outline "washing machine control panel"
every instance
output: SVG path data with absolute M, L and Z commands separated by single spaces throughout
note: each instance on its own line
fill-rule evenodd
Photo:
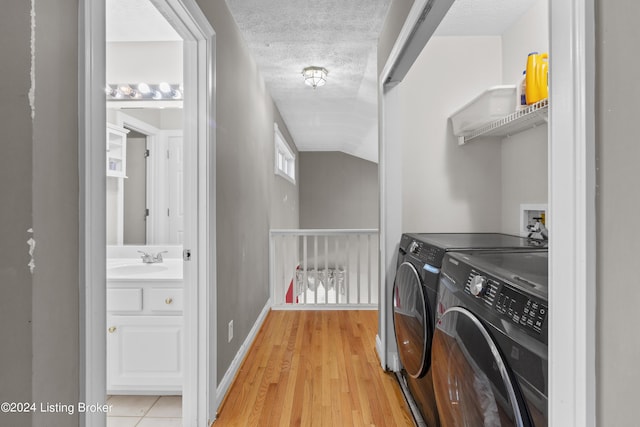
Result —
M 506 318 L 523 328 L 530 330 L 538 334 L 542 333 L 543 326 L 546 319 L 548 308 L 547 304 L 537 299 L 529 297 L 518 290 L 496 280 L 472 268 L 464 288 L 465 293 L 474 296 L 487 307 L 492 307 L 502 318 Z
M 528 297 L 517 290 L 504 285 L 501 289 L 496 302 L 495 309 L 500 313 L 505 315 L 520 326 L 540 334 L 546 319 L 548 309 L 547 305 L 536 299 Z

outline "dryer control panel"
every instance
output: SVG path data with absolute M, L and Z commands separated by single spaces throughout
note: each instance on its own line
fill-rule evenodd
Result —
M 546 304 L 539 300 L 528 296 L 504 283 L 474 269 L 472 269 L 469 275 L 464 288 L 465 293 L 474 296 L 483 302 L 485 307 L 491 307 L 502 317 L 507 318 L 514 323 L 537 334 L 541 334 L 546 317 L 548 308 Z
M 542 332 L 542 328 L 547 315 L 548 307 L 544 304 L 536 299 L 530 298 L 520 292 L 505 285 L 504 284 L 499 293 L 495 306 L 496 311 L 502 314 L 506 314 L 514 323 L 518 323 L 521 326 L 534 331 L 538 334 Z

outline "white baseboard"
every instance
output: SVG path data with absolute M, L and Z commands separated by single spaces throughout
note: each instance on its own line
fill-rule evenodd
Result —
M 383 369 L 387 371 L 386 360 L 386 356 L 382 343 L 381 339 L 379 334 L 376 334 L 376 345 L 375 345 L 378 358 L 381 363 Z
M 394 351 L 385 352 L 385 350 L 383 347 L 381 339 L 379 333 L 376 336 L 376 350 L 383 369 L 394 372 L 399 372 L 401 368 L 398 353 Z
M 257 335 L 272 305 L 272 300 L 269 299 L 257 319 L 242 345 L 241 346 L 221 381 L 216 390 L 216 411 L 218 410 L 240 367 L 240 366 Z

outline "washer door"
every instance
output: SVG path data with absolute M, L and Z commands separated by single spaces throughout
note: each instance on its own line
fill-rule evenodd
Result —
M 500 350 L 486 328 L 474 314 L 464 308 L 452 307 L 445 312 L 439 321 L 433 338 L 432 361 L 433 383 L 440 420 L 443 426 L 508 426 L 529 427 L 533 425 L 531 421 L 519 387 L 511 370 L 505 362 Z
M 430 320 L 429 309 L 425 302 L 423 286 L 416 268 L 410 262 L 403 262 L 397 270 L 394 285 L 393 296 L 394 318 L 394 327 L 399 356 L 405 370 L 411 377 L 418 378 L 424 375 L 428 367 L 432 326 Z

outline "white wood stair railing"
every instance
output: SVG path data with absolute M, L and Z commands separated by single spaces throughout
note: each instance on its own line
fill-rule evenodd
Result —
M 378 230 L 370 229 L 328 230 L 323 229 L 309 230 L 292 229 L 288 230 L 270 230 L 270 289 L 274 309 L 378 309 L 378 242 Z

